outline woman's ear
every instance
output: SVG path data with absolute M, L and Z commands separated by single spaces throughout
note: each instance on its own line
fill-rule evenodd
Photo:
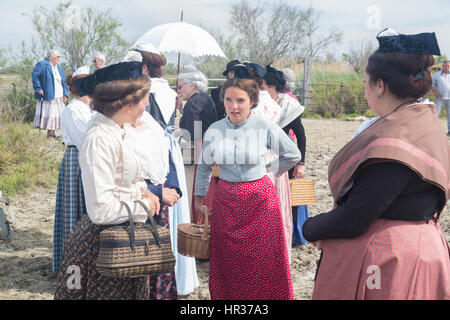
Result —
M 142 69 L 142 73 L 148 76 L 149 76 L 149 71 L 147 65 L 143 63 Z
M 379 96 L 383 96 L 386 91 L 386 85 L 384 81 L 380 79 L 379 78 L 376 84 L 377 95 Z
M 125 109 L 128 114 L 132 114 L 133 110 L 133 106 L 130 104 L 128 104 L 124 106 Z

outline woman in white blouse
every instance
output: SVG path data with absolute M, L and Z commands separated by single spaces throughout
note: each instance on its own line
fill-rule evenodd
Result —
M 58 272 L 60 267 L 61 257 L 65 240 L 72 230 L 75 224 L 86 211 L 81 175 L 78 159 L 81 142 L 88 127 L 88 125 L 95 113 L 89 106 L 91 99 L 88 95 L 80 97 L 74 82 L 75 79 L 80 79 L 86 77 L 90 74 L 88 67 L 81 67 L 72 74 L 67 76 L 66 81 L 69 87 L 69 90 L 74 98 L 64 110 L 61 115 L 61 128 L 64 143 L 67 147 L 60 167 L 57 190 L 55 211 L 52 268 L 52 272 Z
M 99 233 L 108 225 L 117 225 L 127 223 L 129 218 L 120 201 L 128 204 L 132 211 L 134 223 L 145 223 L 147 216 L 145 210 L 134 201 L 142 200 L 147 204 L 153 215 L 160 211 L 159 199 L 149 191 L 145 182 L 146 170 L 144 160 L 136 153 L 133 145 L 134 141 L 129 133 L 137 119 L 142 116 L 149 99 L 150 81 L 148 77 L 142 76 L 142 64 L 138 62 L 124 62 L 98 70 L 91 76 L 74 81 L 81 96 L 88 94 L 93 98 L 92 105 L 98 113 L 86 133 L 81 145 L 79 159 L 85 195 L 87 214 L 83 215 L 66 241 L 59 273 L 55 299 L 103 299 L 108 300 L 131 299 L 149 299 L 148 277 L 126 278 L 113 278 L 100 275 L 95 268 L 95 262 L 98 252 Z
M 169 155 L 164 159 L 167 166 L 167 172 L 162 175 L 163 179 L 158 179 L 156 174 L 150 174 L 149 179 L 153 186 L 149 186 L 150 190 L 160 197 L 160 201 L 168 206 L 167 210 L 163 209 L 159 215 L 161 224 L 170 230 L 172 247 L 176 260 L 174 273 L 150 276 L 150 282 L 152 290 L 150 294 L 152 298 L 167 300 L 176 299 L 178 295 L 187 295 L 193 292 L 199 284 L 196 267 L 195 258 L 179 254 L 177 250 L 177 228 L 179 224 L 191 222 L 188 195 L 184 162 L 180 146 L 173 132 L 176 109 L 176 101 L 177 93 L 169 87 L 168 81 L 162 78 L 163 74 L 163 67 L 167 62 L 167 58 L 149 43 L 141 42 L 134 45 L 134 50 L 141 54 L 143 65 L 143 73 L 151 78 L 150 100 L 146 111 L 141 119 L 156 135 L 151 139 L 152 134 L 148 133 L 144 134 L 144 147 L 140 148 L 149 158 L 149 172 L 158 162 L 155 156 L 155 150 L 156 146 L 167 140 L 166 151 Z M 164 188 L 160 189 L 162 183 L 157 180 L 163 181 Z M 172 203 L 166 201 L 172 197 Z

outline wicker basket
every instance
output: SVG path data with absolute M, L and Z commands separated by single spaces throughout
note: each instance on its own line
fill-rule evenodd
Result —
M 291 206 L 295 206 L 310 205 L 316 203 L 315 187 L 313 181 L 308 179 L 303 178 L 301 179 L 290 179 Z
M 210 227 L 208 224 L 208 218 L 209 214 L 207 206 L 203 206 L 205 213 L 205 223 L 204 225 L 189 223 L 182 224 L 178 225 L 177 249 L 179 253 L 185 256 L 197 258 L 198 259 L 209 260 L 210 254 Z
M 168 273 L 174 268 L 176 260 L 173 254 L 170 237 L 170 231 L 166 228 L 156 224 L 150 212 L 146 206 L 141 200 L 135 201 L 143 206 L 149 217 L 150 224 L 135 224 L 131 210 L 126 202 L 121 202 L 128 212 L 129 218 L 129 225 L 117 225 L 107 227 L 100 232 L 100 236 L 98 254 L 96 260 L 96 269 L 102 276 L 117 277 L 138 277 L 155 274 Z

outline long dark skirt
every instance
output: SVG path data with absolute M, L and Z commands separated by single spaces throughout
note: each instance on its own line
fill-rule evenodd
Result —
M 175 270 L 174 268 L 170 273 L 160 274 L 150 276 L 150 300 L 177 300 L 178 296 L 176 285 Z M 168 229 L 169 229 L 169 219 L 168 208 L 166 208 L 156 217 L 160 225 Z
M 58 272 L 60 267 L 62 252 L 64 248 L 64 244 L 68 236 L 72 231 L 76 223 L 86 211 L 81 175 L 78 159 L 78 149 L 74 146 L 69 146 L 66 150 L 61 164 L 59 173 L 56 200 L 54 224 L 53 247 L 52 272 Z
M 60 272 L 59 272 L 55 296 L 55 300 L 145 300 L 149 299 L 149 284 L 148 277 L 128 278 L 120 278 L 106 277 L 99 274 L 96 269 L 95 263 L 99 248 L 99 240 L 100 232 L 107 226 L 102 226 L 93 224 L 86 213 L 76 224 L 72 232 L 67 239 L 63 253 Z

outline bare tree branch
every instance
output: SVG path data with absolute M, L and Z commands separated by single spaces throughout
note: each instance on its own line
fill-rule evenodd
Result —
M 32 13 L 32 22 L 43 50 L 48 52 L 48 50 L 56 48 L 60 50 L 63 57 L 70 69 L 74 70 L 83 65 L 90 65 L 90 58 L 95 51 L 100 51 L 106 54 L 108 60 L 111 61 L 125 50 L 127 43 L 120 36 L 117 31 L 121 24 L 112 16 L 111 9 L 101 9 L 94 7 L 78 9 L 80 8 L 72 6 L 72 1 L 59 3 L 55 8 L 51 9 L 41 6 Z M 77 14 L 79 15 L 76 25 L 70 25 L 70 8 L 78 8 Z
M 276 58 L 281 58 L 290 54 L 298 45 L 303 35 L 304 29 L 302 26 L 302 11 L 300 8 L 281 3 L 270 6 L 259 3 L 251 7 L 248 1 L 242 0 L 239 4 L 235 4 L 231 6 L 230 24 L 240 37 L 247 44 L 248 52 L 248 59 L 258 63 L 264 64 L 272 62 Z
M 352 67 L 355 72 L 362 75 L 364 72 L 369 56 L 373 53 L 374 49 L 373 45 L 371 41 L 362 41 L 357 45 L 352 44 L 351 49 L 350 47 L 349 53 L 344 53 L 343 56 L 344 60 Z

